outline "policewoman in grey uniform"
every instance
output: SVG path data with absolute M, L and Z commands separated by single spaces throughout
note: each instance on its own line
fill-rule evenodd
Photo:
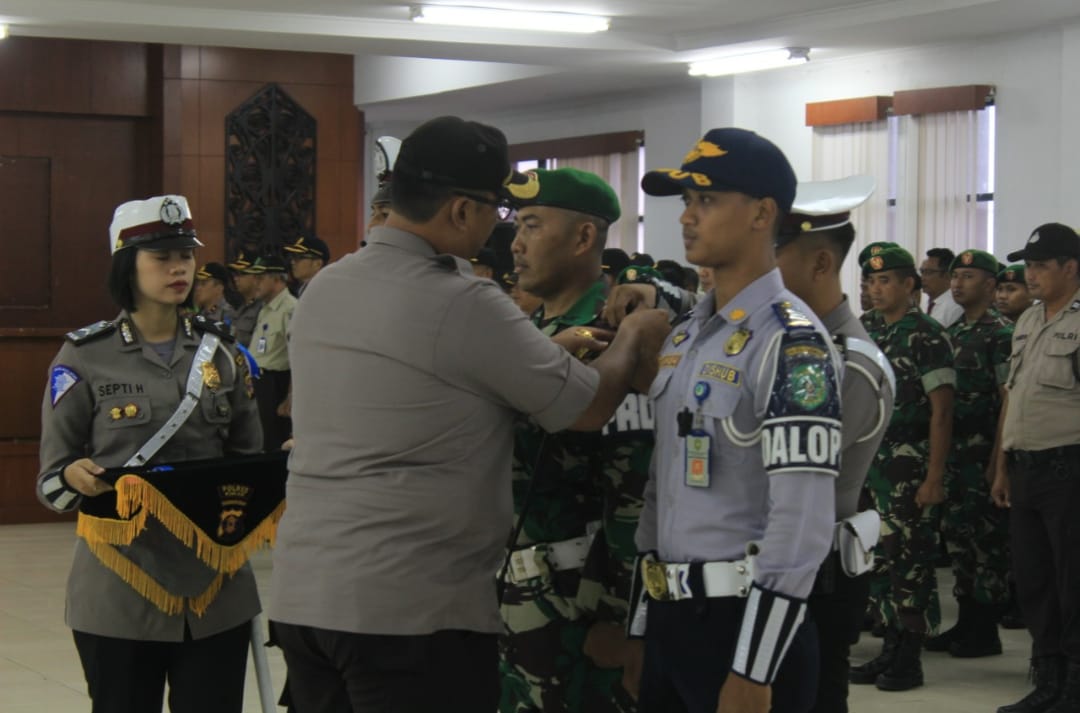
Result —
M 245 362 L 238 358 L 225 328 L 203 319 L 182 317 L 180 309 L 190 304 L 198 242 L 184 196 L 162 196 L 123 204 L 116 209 L 110 230 L 113 259 L 108 288 L 122 310 L 119 316 L 70 333 L 52 364 L 43 402 L 38 497 L 50 509 L 61 512 L 76 510 L 83 499 L 98 496 L 112 488 L 98 477 L 106 469 L 126 465 L 180 408 L 194 364 L 204 377 L 196 407 L 147 462 L 168 463 L 258 452 L 262 437 Z M 95 713 L 141 713 L 161 711 L 165 681 L 169 681 L 169 703 L 172 713 L 238 713 L 241 709 L 251 619 L 261 610 L 253 575 L 247 565 L 223 582 L 220 592 L 199 615 L 184 598 L 182 613 L 168 614 L 134 589 L 80 537 L 67 585 L 65 623 L 72 628 Z M 161 565 L 167 543 L 163 539 L 150 549 L 142 566 L 171 592 L 189 590 L 173 563 Z M 196 357 L 203 344 L 211 357 Z
M 803 710 L 813 703 L 816 653 L 811 627 L 801 627 L 817 569 L 830 550 L 834 521 L 834 487 L 841 451 L 839 359 L 821 323 L 799 299 L 783 287 L 773 252 L 773 238 L 794 197 L 797 180 L 784 154 L 768 140 L 742 129 L 713 129 L 687 154 L 680 169 L 651 170 L 641 182 L 650 195 L 682 195 L 686 208 L 681 217 L 687 261 L 715 269 L 716 286 L 671 333 L 659 356 L 659 373 L 649 393 L 654 402 L 656 449 L 637 537 L 645 595 L 631 618 L 631 634 L 645 628 L 645 657 L 640 700 L 641 711 L 752 712 Z M 770 685 L 786 656 L 805 677 L 784 689 L 792 695 L 770 701 Z

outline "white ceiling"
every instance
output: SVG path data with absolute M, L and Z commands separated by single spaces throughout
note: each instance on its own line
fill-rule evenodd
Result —
M 358 63 L 358 94 L 365 110 L 385 120 L 407 119 L 439 102 L 484 108 L 502 101 L 532 97 L 536 104 L 590 95 L 693 82 L 686 74 L 685 62 L 712 55 L 765 47 L 810 46 L 813 60 L 1028 30 L 1080 17 L 1078 0 L 648 0 L 519 1 L 469 0 L 437 3 L 602 14 L 612 18 L 611 31 L 593 35 L 445 28 L 409 22 L 409 4 L 355 0 L 203 0 L 0 0 L 0 21 L 9 23 L 13 35 L 119 40 L 336 52 L 360 56 L 414 57 L 435 60 L 466 60 L 509 65 L 506 72 L 493 72 L 485 65 L 484 81 L 448 83 L 441 92 L 428 81 L 409 92 L 410 76 L 394 76 L 395 92 L 364 87 L 363 62 Z

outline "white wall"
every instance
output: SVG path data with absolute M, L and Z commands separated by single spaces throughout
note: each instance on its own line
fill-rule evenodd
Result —
M 734 91 L 727 90 L 730 79 L 705 80 L 703 96 L 717 95 L 722 101 L 702 103 L 704 127 L 732 124 L 757 131 L 777 143 L 787 154 L 800 178 L 810 175 L 812 130 L 805 126 L 805 103 L 873 95 L 889 95 L 898 90 L 969 84 L 994 84 L 997 88 L 996 178 L 995 195 L 995 251 L 1002 259 L 1008 250 L 1018 248 L 1037 224 L 1054 220 L 1080 226 L 1080 138 L 1076 133 L 1080 104 L 1080 22 L 1069 26 L 954 45 L 914 49 L 810 63 L 802 67 L 740 76 L 734 80 Z
M 646 167 L 677 166 L 699 136 L 701 123 L 701 94 L 696 85 L 681 89 L 638 93 L 578 102 L 492 114 L 469 115 L 467 118 L 489 123 L 503 130 L 511 144 L 621 131 L 643 130 L 645 134 Z M 646 250 L 656 258 L 685 259 L 678 217 L 681 212 L 681 202 L 674 198 L 647 198 L 644 209 Z M 369 125 L 367 141 L 387 133 L 403 138 L 412 126 L 398 125 Z M 373 190 L 369 185 L 367 201 Z

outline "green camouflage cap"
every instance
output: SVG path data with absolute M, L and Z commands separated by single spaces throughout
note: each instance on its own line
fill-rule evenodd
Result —
M 871 243 L 862 249 L 857 256 L 860 267 L 871 257 L 880 253 L 886 248 L 899 247 L 897 243 L 886 241 L 880 241 Z
M 967 268 L 974 268 L 981 269 L 996 276 L 1001 269 L 1001 266 L 995 257 L 989 253 L 981 250 L 971 249 L 962 252 L 954 258 L 949 268 L 950 272 L 958 269 Z
M 912 255 L 904 249 L 898 246 L 884 248 L 877 254 L 869 257 L 866 262 L 862 264 L 862 271 L 864 276 L 885 271 L 905 268 L 914 269 L 915 265 Z
M 1020 263 L 1006 266 L 996 275 L 999 283 L 1007 282 L 1023 284 L 1026 286 L 1025 275 L 1025 264 Z
M 573 168 L 561 168 L 553 170 L 536 169 L 527 172 L 529 183 L 508 188 L 515 207 L 538 206 L 550 206 L 578 212 L 598 217 L 612 224 L 621 214 L 618 197 L 610 185 L 596 174 Z

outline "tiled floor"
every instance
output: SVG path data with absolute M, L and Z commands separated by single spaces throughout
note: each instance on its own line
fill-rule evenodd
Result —
M 90 710 L 81 669 L 68 629 L 63 624 L 63 595 L 74 535 L 73 524 L 0 526 L 0 713 L 64 713 Z M 911 692 L 886 694 L 871 687 L 853 687 L 851 698 L 852 713 L 993 713 L 999 705 L 1017 700 L 1027 690 L 1026 677 L 1029 640 L 1026 631 L 1003 631 L 1004 656 L 966 661 L 954 659 L 945 654 L 924 654 L 927 685 Z M 253 668 L 249 665 L 244 713 L 257 713 L 261 710 Z M 852 654 L 856 662 L 872 657 L 879 650 L 880 640 L 865 637 Z M 284 664 L 277 648 L 268 651 L 275 689 L 284 681 Z M 254 563 L 261 589 L 266 587 L 270 572 L 270 555 L 262 552 Z M 955 616 L 951 596 L 943 601 L 947 623 Z M 942 591 L 948 591 L 948 582 L 942 582 Z

